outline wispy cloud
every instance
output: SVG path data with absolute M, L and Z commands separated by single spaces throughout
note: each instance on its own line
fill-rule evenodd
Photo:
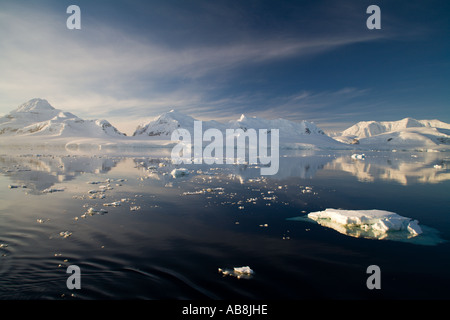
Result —
M 353 44 L 375 41 L 385 37 L 384 33 L 346 32 L 341 34 L 331 33 L 304 36 L 287 33 L 262 35 L 255 37 L 238 37 L 224 43 L 216 42 L 207 42 L 175 47 L 160 41 L 154 41 L 142 34 L 135 34 L 105 22 L 85 19 L 81 31 L 70 31 L 65 28 L 65 16 L 56 15 L 54 11 L 36 10 L 13 4 L 0 12 L 0 73 L 0 111 L 6 112 L 26 100 L 36 97 L 46 98 L 55 106 L 85 117 L 102 117 L 123 122 L 133 121 L 137 122 L 172 108 L 205 116 L 231 117 L 231 112 L 241 110 L 243 106 L 265 100 L 265 104 L 259 104 L 261 113 L 269 114 L 269 103 L 276 106 L 276 114 L 286 113 L 299 106 L 321 108 L 337 97 L 349 97 L 364 93 L 361 89 L 345 88 L 335 92 L 315 92 L 301 91 L 293 95 L 267 98 L 258 93 L 240 93 L 224 97 L 217 94 L 224 82 L 233 82 L 240 69 L 291 59 L 308 58 Z M 303 109 L 295 114 L 299 117 L 304 113 Z

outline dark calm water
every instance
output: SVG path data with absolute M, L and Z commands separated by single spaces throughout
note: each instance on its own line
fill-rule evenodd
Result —
M 229 166 L 184 165 L 190 171 L 188 176 L 173 178 L 168 151 L 155 150 L 136 152 L 96 155 L 73 154 L 34 150 L 24 155 L 1 150 L 0 161 L 0 299 L 304 299 L 368 299 L 375 298 L 398 299 L 450 299 L 450 180 L 450 153 L 366 153 L 366 160 L 352 160 L 350 152 L 332 152 L 294 151 L 281 155 L 279 173 L 275 176 L 260 177 L 257 166 Z M 418 220 L 424 231 L 422 235 L 406 241 L 377 240 L 352 237 L 314 223 L 295 218 L 326 208 L 387 210 Z M 81 270 L 81 290 L 69 290 L 66 286 L 68 265 L 78 265 Z M 366 285 L 368 265 L 379 265 L 381 272 L 381 290 L 369 290 Z M 248 266 L 255 272 L 249 279 L 224 276 L 217 270 Z M 101 208 L 108 212 L 94 212 Z M 103 206 L 116 202 L 116 206 Z

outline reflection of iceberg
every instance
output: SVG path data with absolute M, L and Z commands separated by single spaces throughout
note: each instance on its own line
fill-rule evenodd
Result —
M 383 240 L 406 241 L 410 241 L 418 244 L 433 245 L 444 241 L 438 237 L 436 230 L 425 226 L 419 226 L 418 221 L 410 218 L 401 216 L 396 213 L 383 210 L 352 210 L 332 209 L 330 208 L 323 211 L 311 212 L 307 216 L 292 218 L 288 220 L 295 220 L 315 222 L 325 227 L 331 228 L 343 234 L 358 238 L 363 238 Z

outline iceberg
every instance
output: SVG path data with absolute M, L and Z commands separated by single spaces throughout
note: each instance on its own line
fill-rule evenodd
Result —
M 383 210 L 347 210 L 329 208 L 323 211 L 312 212 L 307 215 L 307 218 L 312 220 L 323 226 L 333 229 L 341 233 L 349 236 L 376 239 L 406 238 L 407 239 L 418 236 L 423 232 L 418 221 L 410 218 L 401 216 L 396 213 Z
M 177 168 L 179 169 L 175 169 L 171 171 L 171 174 L 173 178 L 176 178 L 184 176 L 189 174 L 189 170 L 184 168 Z
M 48 188 L 44 190 L 43 189 L 42 193 L 47 193 L 62 192 L 64 191 L 64 188 Z

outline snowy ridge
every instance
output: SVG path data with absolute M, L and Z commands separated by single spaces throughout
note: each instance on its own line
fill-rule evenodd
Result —
M 179 128 L 187 129 L 193 135 L 195 118 L 174 110 L 164 113 L 138 126 L 131 137 L 127 137 L 106 120 L 84 120 L 71 113 L 56 109 L 43 99 L 32 99 L 0 118 L 0 141 L 2 145 L 8 144 L 51 145 L 58 144 L 73 147 L 84 146 L 88 145 L 92 147 L 125 145 L 135 147 L 147 146 L 152 147 L 167 147 L 174 146 L 177 142 L 171 140 L 172 132 Z M 271 129 L 279 129 L 280 149 L 319 149 L 340 150 L 344 149 L 407 150 L 423 151 L 434 150 L 450 150 L 450 124 L 437 120 L 416 120 L 408 117 L 398 121 L 365 121 L 357 123 L 339 134 L 329 136 L 313 122 L 305 121 L 296 122 L 283 119 L 265 119 L 242 115 L 239 119 L 224 123 L 213 120 L 202 121 L 202 132 L 212 128 L 219 129 L 224 135 L 227 129 L 241 129 L 244 133 L 235 133 L 236 135 L 243 134 L 249 129 L 259 130 L 266 129 L 269 134 Z
M 393 149 L 425 151 L 431 149 L 435 149 L 446 150 L 450 149 L 450 124 L 437 120 L 418 120 L 410 118 L 405 118 L 398 121 L 385 121 L 381 122 L 371 121 L 367 121 L 359 122 L 333 137 L 337 141 L 354 145 L 356 147 L 367 148 L 379 150 L 395 150 Z
M 379 122 L 375 121 L 363 121 L 358 123 L 343 131 L 341 135 L 344 136 L 353 136 L 359 138 L 365 138 L 370 137 L 384 133 L 389 132 L 397 131 L 401 131 L 408 128 L 437 128 L 450 129 L 450 124 L 448 124 L 438 120 L 418 120 L 411 118 L 405 118 L 398 121 L 383 121 Z
M 187 129 L 193 134 L 194 123 L 195 119 L 192 117 L 184 114 L 175 110 L 170 111 L 165 113 L 158 116 L 146 123 L 138 126 L 132 136 L 140 136 L 157 137 L 161 139 L 171 139 L 171 135 L 173 131 L 179 128 Z M 203 130 L 211 128 L 216 128 L 220 130 L 224 130 L 226 128 L 223 124 L 213 120 L 209 121 L 203 121 Z
M 32 99 L 6 115 L 0 118 L 0 136 L 42 136 L 65 137 L 108 137 L 125 136 L 120 132 L 106 120 L 84 120 L 69 112 L 64 112 L 51 106 L 45 99 Z
M 346 149 L 348 146 L 335 140 L 328 136 L 318 127 L 314 123 L 306 121 L 296 122 L 283 119 L 278 119 L 270 120 L 242 115 L 238 120 L 234 120 L 224 123 L 212 120 L 208 121 L 202 121 L 202 131 L 212 128 L 220 130 L 224 135 L 227 129 L 241 129 L 245 132 L 249 129 L 267 129 L 269 134 L 271 129 L 279 129 L 280 143 L 283 148 L 304 149 L 315 149 L 319 148 L 334 149 Z M 187 129 L 193 135 L 195 118 L 185 115 L 172 109 L 171 111 L 163 114 L 144 124 L 138 126 L 133 135 L 135 137 L 143 137 L 159 139 L 171 139 L 171 135 L 174 130 L 180 128 Z

